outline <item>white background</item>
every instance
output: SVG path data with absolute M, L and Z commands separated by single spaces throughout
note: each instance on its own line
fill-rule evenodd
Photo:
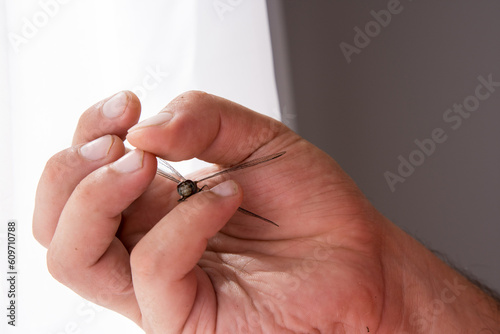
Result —
M 7 219 L 16 219 L 18 223 L 18 311 L 16 329 L 6 325 L 5 311 L 0 314 L 0 333 L 142 333 L 136 325 L 118 315 L 88 303 L 53 279 L 46 269 L 44 248 L 37 244 L 30 231 L 36 186 L 46 161 L 55 153 L 68 147 L 80 114 L 92 104 L 123 89 L 133 90 L 140 95 L 143 107 L 142 119 L 155 114 L 174 97 L 186 90 L 199 89 L 228 98 L 255 110 L 279 118 L 279 108 L 274 78 L 265 0 L 136 1 L 54 0 L 28 1 L 0 0 L 0 150 L 1 157 L 0 184 L 0 270 L 1 284 L 0 309 L 5 310 L 6 296 L 6 271 L 5 236 Z M 150 72 L 160 72 L 155 77 Z

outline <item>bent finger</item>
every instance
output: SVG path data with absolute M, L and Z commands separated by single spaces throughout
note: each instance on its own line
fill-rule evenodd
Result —
M 43 246 L 48 247 L 57 225 L 58 220 L 63 208 L 74 189 L 86 176 L 98 168 L 114 161 L 124 154 L 124 146 L 122 141 L 117 136 L 105 135 L 85 145 L 78 145 L 65 150 L 53 156 L 47 163 L 40 179 L 36 194 L 33 218 L 33 233 L 35 237 Z
M 147 332 L 178 333 L 186 324 L 187 319 L 200 319 L 199 315 L 204 312 L 215 311 L 215 296 L 209 279 L 196 264 L 206 249 L 207 241 L 219 231 L 233 214 L 241 202 L 242 196 L 239 186 L 233 181 L 227 181 L 209 190 L 193 196 L 179 205 L 160 221 L 135 247 L 131 255 L 132 272 L 136 294 L 143 316 L 143 327 Z M 208 318 L 215 322 L 215 314 L 208 314 Z
M 73 145 L 84 143 L 93 140 L 106 134 L 114 134 L 124 140 L 128 129 L 137 122 L 140 116 L 141 108 L 140 102 L 136 95 L 129 91 L 122 91 L 97 103 L 85 111 L 80 118 L 73 139 Z
M 192 91 L 183 94 L 176 98 L 158 114 L 138 124 L 130 129 L 127 138 L 132 145 L 153 153 L 171 161 L 176 161 L 189 159 L 196 157 L 209 162 L 221 164 L 233 164 L 244 160 L 261 147 L 267 144 L 266 153 L 275 153 L 297 138 L 291 131 L 278 121 L 250 110 L 234 102 L 202 92 Z M 275 140 L 281 136 L 283 140 Z
M 153 155 L 137 150 L 129 153 L 113 163 L 97 170 L 85 178 L 76 188 L 66 203 L 47 253 L 48 269 L 55 278 L 88 299 L 116 310 L 121 310 L 129 305 L 120 305 L 125 295 L 129 297 L 133 293 L 130 274 L 129 255 L 125 247 L 115 236 L 121 220 L 121 212 L 131 204 L 147 187 L 155 175 L 156 162 Z M 98 300 L 104 295 L 109 296 L 107 300 Z

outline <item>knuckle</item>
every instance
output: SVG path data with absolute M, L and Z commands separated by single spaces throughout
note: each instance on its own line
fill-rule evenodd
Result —
M 42 221 L 36 216 L 33 217 L 32 233 L 36 241 L 45 247 L 47 247 L 47 245 L 50 241 L 50 237 L 48 236 L 44 225 Z
M 126 293 L 131 291 L 132 285 L 132 279 L 130 271 L 130 267 L 126 266 L 101 266 L 101 268 L 91 268 L 90 270 L 93 275 L 97 276 L 95 280 L 98 290 L 107 294 L 121 294 Z M 103 269 L 105 269 L 106 273 L 103 273 Z
M 114 95 L 111 96 L 98 102 L 84 112 L 80 117 L 76 131 L 72 143 L 77 144 L 93 140 L 105 134 L 114 133 L 118 135 L 121 139 L 125 139 L 127 129 L 138 121 L 140 116 L 141 104 L 139 98 L 132 91 L 123 91 L 126 97 L 126 99 L 124 103 L 113 106 L 113 108 L 119 108 L 123 110 L 122 115 L 117 118 L 108 118 L 103 114 L 103 109 L 106 102 L 113 98 Z
M 89 141 L 96 136 L 99 136 L 100 132 L 105 128 L 107 122 L 96 122 L 96 118 L 99 118 L 100 111 L 104 102 L 101 101 L 90 108 L 80 116 L 75 133 L 73 139 L 73 144 L 78 144 Z
M 130 263 L 132 270 L 134 276 L 138 276 L 142 278 L 147 278 L 155 276 L 158 272 L 157 268 L 159 265 L 159 260 L 157 256 L 154 255 L 159 253 L 150 248 L 156 245 L 148 245 L 149 249 L 145 250 L 141 245 L 137 245 L 132 251 L 130 255 Z
M 78 157 L 78 153 L 76 148 L 72 147 L 64 151 L 58 153 L 50 158 L 46 164 L 44 172 L 44 176 L 48 182 L 59 182 L 62 180 L 67 179 L 71 172 L 74 168 L 80 165 L 80 160 Z
M 62 259 L 57 252 L 54 252 L 50 247 L 47 253 L 47 267 L 50 274 L 58 281 L 66 285 L 68 281 L 68 272 L 72 272 L 71 268 L 68 268 L 68 262 L 62 261 Z
M 211 95 L 205 92 L 196 90 L 191 90 L 183 93 L 175 98 L 173 102 L 175 104 L 181 104 L 188 107 L 192 105 L 198 106 L 207 102 L 211 99 Z
M 181 94 L 178 98 L 184 99 L 183 98 L 190 100 L 195 100 L 207 98 L 209 95 L 209 94 L 203 91 L 195 90 L 190 90 Z

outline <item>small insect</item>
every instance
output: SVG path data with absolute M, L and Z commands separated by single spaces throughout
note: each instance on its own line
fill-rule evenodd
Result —
M 166 161 L 158 157 L 157 159 L 159 163 L 157 171 L 157 174 L 170 180 L 177 183 L 177 191 L 181 198 L 177 201 L 181 202 L 184 201 L 191 196 L 201 191 L 207 187 L 206 185 L 201 188 L 198 187 L 198 183 L 217 176 L 234 171 L 254 166 L 277 158 L 286 153 L 286 151 L 279 152 L 238 164 L 195 181 L 186 179 Z M 238 211 L 250 216 L 257 218 L 277 226 L 277 224 L 270 220 L 240 207 L 239 206 Z

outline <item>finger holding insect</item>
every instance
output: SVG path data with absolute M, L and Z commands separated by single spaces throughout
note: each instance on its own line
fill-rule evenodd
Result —
M 166 178 L 171 181 L 177 183 L 177 192 L 181 197 L 178 201 L 184 201 L 189 197 L 209 187 L 205 185 L 201 188 L 198 187 L 198 183 L 226 173 L 258 165 L 280 157 L 287 152 L 284 151 L 280 152 L 238 164 L 229 168 L 198 179 L 197 181 L 187 180 L 179 173 L 166 161 L 160 158 L 157 158 L 159 163 L 157 174 Z M 240 207 L 238 210 L 244 214 L 248 215 L 279 227 L 279 225 L 268 219 Z M 172 172 L 175 176 L 168 173 Z M 163 169 L 167 168 L 168 172 Z
M 209 162 L 227 165 L 235 164 L 247 158 L 264 145 L 270 146 L 265 151 L 277 151 L 298 138 L 279 122 L 250 110 L 238 104 L 219 97 L 200 92 L 186 92 L 175 99 L 157 115 L 138 124 L 130 129 L 127 138 L 132 145 L 153 153 L 165 159 L 172 161 L 186 160 L 195 157 Z
M 164 333 L 167 328 L 173 333 L 180 333 L 183 328 L 190 328 L 194 323 L 188 323 L 188 319 L 206 318 L 207 313 L 215 310 L 216 300 L 210 278 L 196 265 L 206 250 L 208 240 L 215 235 L 234 213 L 242 199 L 241 188 L 233 181 L 226 181 L 211 190 L 197 194 L 175 208 L 162 219 L 134 248 L 131 254 L 131 268 L 138 301 L 143 315 L 142 322 L 143 327 L 147 332 Z M 209 319 L 216 319 L 213 313 L 209 313 Z
M 123 218 L 117 236 L 130 252 L 142 238 L 149 231 L 169 212 L 178 205 L 178 201 L 179 197 L 176 191 L 176 183 L 164 179 L 156 176 L 144 193 L 138 198 L 127 208 L 123 211 Z

